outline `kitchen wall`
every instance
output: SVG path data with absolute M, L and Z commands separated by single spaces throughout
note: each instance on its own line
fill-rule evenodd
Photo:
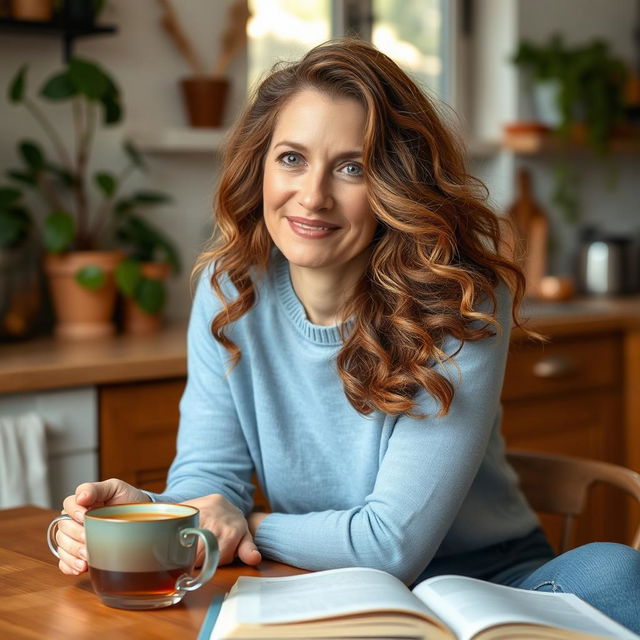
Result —
M 634 0 L 476 0 L 476 41 L 469 50 L 469 83 L 473 86 L 472 137 L 497 140 L 503 122 L 529 116 L 527 101 L 517 74 L 506 59 L 521 37 L 544 41 L 554 30 L 563 30 L 569 42 L 580 42 L 598 35 L 609 40 L 615 52 L 630 61 L 632 57 L 631 33 L 636 7 Z M 127 112 L 124 124 L 97 139 L 93 167 L 114 168 L 123 160 L 119 145 L 124 134 L 135 130 L 185 126 L 186 122 L 177 81 L 189 71 L 160 26 L 161 7 L 153 0 L 110 0 L 101 21 L 118 25 L 118 34 L 75 41 L 77 55 L 100 61 L 115 74 L 123 92 Z M 179 245 L 185 264 L 184 274 L 170 283 L 170 318 L 186 317 L 190 303 L 188 270 L 209 232 L 211 201 L 219 166 L 213 153 L 149 154 L 149 175 L 136 177 L 132 184 L 171 192 L 175 202 L 152 213 Z M 579 155 L 574 160 L 582 175 L 583 221 L 599 223 L 614 231 L 634 232 L 640 227 L 638 212 L 638 156 L 616 157 L 610 161 L 619 181 L 615 190 L 607 190 L 605 174 L 589 155 Z M 513 176 L 517 165 L 525 164 L 533 170 L 536 196 L 549 210 L 560 250 L 551 258 L 554 272 L 569 271 L 577 229 L 566 224 L 550 204 L 554 160 L 550 157 L 524 159 L 505 152 L 496 152 L 473 160 L 473 169 L 486 180 L 496 207 L 502 211 L 513 198 Z M 16 69 L 26 61 L 30 66 L 30 85 L 33 91 L 61 62 L 61 43 L 58 39 L 0 34 L 0 88 L 3 93 Z M 229 0 L 182 0 L 174 3 L 183 24 L 196 43 L 202 57 L 213 64 Z M 16 164 L 15 143 L 21 137 L 43 138 L 27 112 L 2 101 L 0 124 L 0 172 Z M 232 64 L 232 94 L 226 117 L 227 122 L 239 111 L 245 91 L 246 59 L 240 55 Z M 55 112 L 56 124 L 67 138 L 71 131 L 64 107 Z
M 532 117 L 532 107 L 522 78 L 507 61 L 521 39 L 545 43 L 553 32 L 561 32 L 568 44 L 582 44 L 594 38 L 606 39 L 614 53 L 629 63 L 634 62 L 633 31 L 640 9 L 636 0 L 506 0 L 478 0 L 476 4 L 476 38 L 469 58 L 474 70 L 470 75 L 474 91 L 473 131 L 483 140 L 499 137 L 502 123 Z M 640 209 L 638 204 L 640 193 L 640 157 L 636 154 L 612 156 L 602 163 L 586 152 L 571 155 L 571 163 L 579 176 L 581 204 L 579 225 L 594 224 L 612 232 L 633 235 L 640 233 Z M 514 177 L 517 166 L 525 166 L 531 170 L 536 197 L 549 213 L 553 237 L 553 251 L 550 257 L 551 269 L 553 273 L 572 273 L 579 227 L 568 223 L 552 203 L 553 175 L 558 160 L 553 155 L 535 156 L 516 156 L 505 151 L 474 160 L 473 168 L 486 180 L 497 208 L 503 211 L 514 198 Z

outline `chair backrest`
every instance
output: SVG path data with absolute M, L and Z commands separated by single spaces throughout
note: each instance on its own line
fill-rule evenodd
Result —
M 625 491 L 636 499 L 640 504 L 640 474 L 622 466 L 605 462 L 561 455 L 515 450 L 507 450 L 507 458 L 520 477 L 521 487 L 531 506 L 537 511 L 565 515 L 564 524 L 560 546 L 561 553 L 569 548 L 572 530 L 573 518 L 583 511 L 590 486 L 597 482 L 607 483 Z M 640 526 L 631 543 L 634 548 L 640 549 Z

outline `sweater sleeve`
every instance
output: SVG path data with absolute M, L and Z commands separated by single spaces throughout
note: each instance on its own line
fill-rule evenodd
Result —
M 210 287 L 206 273 L 200 280 L 193 303 L 187 337 L 188 379 L 180 404 L 180 423 L 178 432 L 176 456 L 170 468 L 165 492 L 161 494 L 148 493 L 154 501 L 178 502 L 213 493 L 220 493 L 245 513 L 251 508 L 254 488 L 251 481 L 254 468 L 231 395 L 225 373 L 228 363 L 224 361 L 222 349 L 211 334 L 210 325 L 220 306 Z
M 456 391 L 447 416 L 436 417 L 437 408 L 434 400 L 424 392 L 419 396 L 422 412 L 430 416 L 424 419 L 400 417 L 397 421 L 378 471 L 373 489 L 361 505 L 351 509 L 297 514 L 272 513 L 263 520 L 255 534 L 255 542 L 266 557 L 311 570 L 318 570 L 349 566 L 367 566 L 385 570 L 410 584 L 430 562 L 458 513 L 483 459 L 492 430 L 500 415 L 500 396 L 507 353 L 510 322 L 510 305 L 507 295 L 499 295 L 499 320 L 502 330 L 494 336 L 475 342 L 466 342 L 455 358 L 456 366 L 438 370 L 449 378 Z M 448 353 L 453 353 L 459 344 L 450 339 L 444 346 Z

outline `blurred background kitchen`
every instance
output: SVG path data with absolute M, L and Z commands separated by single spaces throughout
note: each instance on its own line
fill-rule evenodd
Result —
M 57 507 L 80 481 L 117 476 L 144 488 L 161 490 L 174 450 L 178 403 L 185 379 L 185 323 L 190 307 L 189 269 L 211 230 L 211 207 L 226 133 L 256 81 L 279 59 L 294 59 L 314 45 L 345 32 L 369 39 L 406 69 L 437 99 L 466 145 L 470 172 L 485 181 L 494 209 L 514 222 L 514 244 L 529 280 L 526 314 L 551 340 L 543 347 L 514 334 L 504 393 L 507 445 L 618 462 L 640 471 L 640 0 L 171 0 L 0 0 L 0 428 L 0 508 L 28 503 Z M 626 540 L 638 516 L 624 500 L 603 490 L 595 494 L 578 536 Z

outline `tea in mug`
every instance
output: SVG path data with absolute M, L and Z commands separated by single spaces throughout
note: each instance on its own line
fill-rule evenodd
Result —
M 187 505 L 155 503 L 135 503 L 97 507 L 86 512 L 84 521 L 90 578 L 95 592 L 106 605 L 129 609 L 145 609 L 163 607 L 180 602 L 187 591 L 198 589 L 211 578 L 217 566 L 219 555 L 217 541 L 212 532 L 198 527 L 199 510 Z M 198 537 L 204 542 L 205 559 L 199 575 L 192 578 Z M 55 529 L 60 519 L 69 519 L 66 514 L 52 520 L 48 533 L 49 546 L 54 554 L 59 555 L 55 546 Z
M 167 596 L 176 592 L 176 585 L 179 578 L 185 575 L 189 575 L 192 569 L 191 564 L 186 566 L 169 569 L 146 572 L 127 572 L 103 570 L 90 567 L 90 578 L 95 592 L 103 594 L 108 597 L 114 597 L 132 595 L 143 597 L 152 596 Z
M 157 512 L 133 512 L 131 513 L 124 513 L 116 515 L 108 515 L 102 516 L 98 515 L 94 516 L 98 519 L 121 521 L 141 521 L 164 520 L 184 517 L 176 514 Z

